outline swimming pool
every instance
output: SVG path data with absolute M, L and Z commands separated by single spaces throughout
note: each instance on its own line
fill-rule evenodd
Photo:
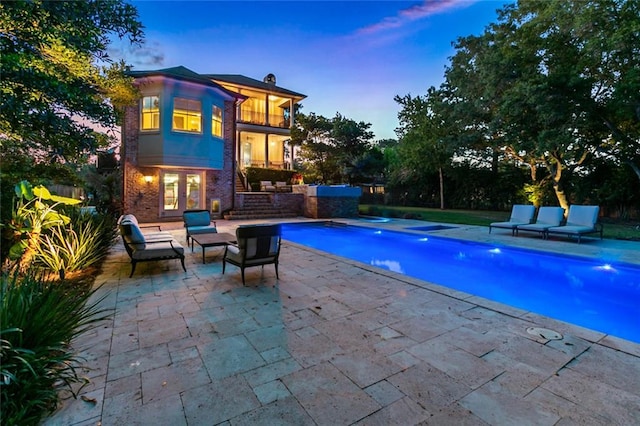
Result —
M 525 249 L 491 246 L 486 244 L 453 239 L 347 225 L 331 222 L 291 223 L 282 225 L 284 239 L 320 250 L 499 302 L 640 343 L 640 268 L 629 264 L 596 261 L 572 256 L 556 255 Z

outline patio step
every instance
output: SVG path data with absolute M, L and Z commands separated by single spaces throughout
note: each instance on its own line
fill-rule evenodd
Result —
M 273 195 L 268 193 L 259 193 L 245 193 L 243 197 L 243 206 L 228 212 L 224 215 L 224 219 L 231 220 L 263 219 L 268 218 L 291 218 L 299 215 L 295 212 L 273 206 Z
M 252 209 L 239 209 L 230 211 L 223 216 L 227 220 L 243 220 L 256 219 L 279 218 L 294 218 L 298 216 L 297 213 L 280 209 L 270 208 L 272 209 L 262 209 L 258 210 Z

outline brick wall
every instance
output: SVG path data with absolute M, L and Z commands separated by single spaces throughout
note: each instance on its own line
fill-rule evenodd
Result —
M 138 106 L 126 108 L 123 120 L 122 143 L 120 149 L 123 174 L 123 185 L 122 198 L 123 212 L 135 214 L 140 222 L 174 221 L 181 216 L 164 217 L 160 215 L 161 211 L 160 206 L 160 185 L 161 168 L 155 167 L 139 167 L 137 163 L 138 151 L 139 117 Z M 204 208 L 210 209 L 212 199 L 219 199 L 221 211 L 231 209 L 235 188 L 234 164 L 235 160 L 235 106 L 233 101 L 225 102 L 224 127 L 223 170 L 206 170 L 203 184 L 205 189 L 205 199 Z M 144 176 L 152 176 L 152 183 L 144 182 Z M 202 170 L 188 168 L 188 172 L 197 172 Z

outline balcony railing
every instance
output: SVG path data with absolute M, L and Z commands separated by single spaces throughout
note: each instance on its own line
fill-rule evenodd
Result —
M 282 115 L 268 115 L 269 120 L 267 123 L 265 114 L 249 110 L 241 110 L 241 113 L 239 121 L 245 123 L 257 124 L 258 125 L 275 127 L 284 128 L 290 128 L 290 119 Z

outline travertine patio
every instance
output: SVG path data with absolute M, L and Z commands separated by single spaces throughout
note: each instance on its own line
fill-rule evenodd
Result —
M 272 267 L 246 269 L 247 287 L 242 286 L 238 269 L 232 266 L 221 275 L 221 249 L 207 249 L 207 264 L 203 264 L 199 247 L 187 257 L 187 273 L 183 272 L 178 261 L 141 263 L 133 278 L 128 278 L 131 266 L 120 242 L 112 251 L 96 283 L 107 296 L 103 306 L 115 309 L 114 319 L 76 341 L 91 369 L 85 372 L 92 382 L 82 391 L 83 399 L 69 399 L 44 425 L 212 425 L 216 424 L 307 425 L 392 424 L 479 425 L 640 424 L 640 345 L 411 278 L 311 250 L 285 241 L 282 250 L 279 282 Z M 486 228 L 462 227 L 447 232 L 452 236 L 596 256 L 614 250 L 622 260 L 638 262 L 639 243 L 596 241 L 582 244 L 513 237 L 498 232 L 489 235 Z M 529 327 L 545 327 L 562 333 L 564 339 L 549 341 L 527 333 Z M 162 226 L 184 241 L 182 224 L 167 224 Z M 221 231 L 232 231 L 240 222 L 220 221 Z

